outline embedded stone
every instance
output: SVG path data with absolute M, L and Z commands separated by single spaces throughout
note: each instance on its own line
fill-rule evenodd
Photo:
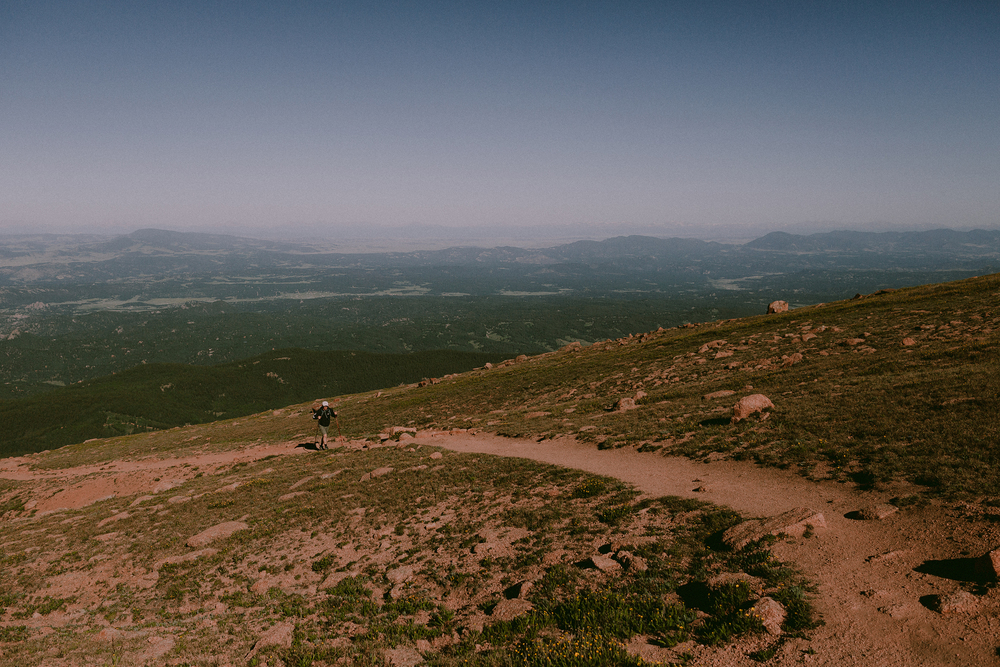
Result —
M 731 549 L 740 550 L 752 542 L 770 535 L 787 535 L 793 537 L 800 537 L 808 530 L 826 529 L 826 523 L 823 514 L 807 508 L 796 508 L 771 518 L 746 521 L 730 528 L 723 533 L 722 541 Z

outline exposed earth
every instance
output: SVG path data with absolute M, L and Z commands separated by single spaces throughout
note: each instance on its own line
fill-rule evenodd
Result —
M 848 483 L 810 481 L 792 473 L 735 461 L 694 462 L 684 458 L 642 455 L 631 449 L 604 450 L 567 438 L 537 442 L 459 431 L 419 433 L 409 442 L 454 450 L 530 459 L 617 478 L 652 496 L 675 495 L 725 505 L 749 517 L 768 517 L 803 506 L 824 514 L 827 527 L 808 537 L 786 538 L 773 547 L 778 558 L 796 564 L 819 589 L 814 602 L 825 624 L 813 631 L 809 640 L 788 641 L 770 664 L 813 664 L 859 666 L 982 665 L 998 663 L 1000 591 L 975 581 L 972 560 L 1000 545 L 999 515 L 977 504 L 917 502 L 882 518 L 861 519 L 857 514 L 913 492 L 903 486 L 865 492 Z M 0 478 L 35 482 L 36 497 L 24 505 L 41 513 L 61 508 L 79 508 L 109 496 L 137 496 L 165 491 L 201 470 L 278 455 L 309 456 L 309 451 L 286 443 L 168 460 L 150 459 L 51 471 L 31 470 L 31 458 L 0 460 Z M 736 648 L 699 654 L 693 665 L 757 665 Z M 955 597 L 955 610 L 939 611 L 942 599 L 962 589 L 973 595 Z M 90 579 L 73 582 L 78 596 L 98 585 Z M 663 658 L 646 646 L 644 657 L 653 660 Z M 28 624 L 51 624 L 52 620 L 35 618 Z M 362 448 L 360 441 L 347 446 Z

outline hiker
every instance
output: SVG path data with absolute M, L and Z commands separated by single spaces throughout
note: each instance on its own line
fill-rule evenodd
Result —
M 337 414 L 329 405 L 328 401 L 323 401 L 321 406 L 314 406 L 312 409 L 313 415 L 313 419 L 317 420 L 320 433 L 320 440 L 319 449 L 328 449 L 326 442 L 331 419 L 337 419 Z

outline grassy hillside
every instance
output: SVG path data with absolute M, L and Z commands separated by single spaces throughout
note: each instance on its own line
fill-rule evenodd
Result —
M 212 366 L 194 366 L 178 364 L 150 364 L 41 395 L 0 402 L 0 457 L 50 449 L 91 439 L 200 423 L 241 416 L 306 400 L 380 388 L 467 370 L 499 359 L 496 355 L 446 351 L 400 355 L 357 352 L 322 352 L 287 348 L 237 362 Z
M 346 396 L 340 410 L 346 435 L 371 438 L 390 425 L 436 428 L 474 427 L 512 436 L 543 438 L 569 433 L 603 448 L 633 447 L 645 452 L 705 457 L 714 454 L 797 469 L 816 477 L 834 476 L 873 486 L 891 479 L 908 479 L 927 488 L 950 493 L 994 493 L 1000 479 L 1000 425 L 995 418 L 1000 406 L 1000 335 L 1000 274 L 951 283 L 904 289 L 784 313 L 662 330 L 582 347 L 573 346 L 488 370 L 465 373 L 429 387 L 408 387 Z M 227 438 L 288 437 L 299 427 L 265 413 L 225 431 Z M 765 421 L 752 418 L 731 425 L 732 406 L 740 397 L 763 392 L 776 405 Z M 170 449 L 180 445 L 168 432 L 143 439 L 143 447 Z M 639 397 L 635 409 L 612 410 L 618 399 Z M 725 389 L 735 394 L 714 400 L 705 396 Z

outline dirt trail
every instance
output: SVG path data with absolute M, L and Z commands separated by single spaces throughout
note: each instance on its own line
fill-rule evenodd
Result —
M 979 666 L 999 663 L 997 650 L 1000 624 L 997 614 L 1000 594 L 991 589 L 980 597 L 974 613 L 940 614 L 926 607 L 927 596 L 951 593 L 962 587 L 960 580 L 915 571 L 938 565 L 949 575 L 948 563 L 957 565 L 1000 544 L 1000 537 L 992 524 L 974 523 L 961 516 L 961 509 L 934 505 L 898 513 L 880 521 L 852 520 L 844 515 L 887 500 L 893 494 L 857 491 L 852 485 L 834 482 L 811 482 L 793 473 L 732 461 L 705 463 L 624 449 L 603 451 L 569 438 L 539 442 L 508 439 L 494 436 L 461 434 L 421 436 L 415 441 L 456 451 L 518 457 L 615 477 L 650 495 L 678 495 L 726 505 L 748 516 L 771 516 L 802 505 L 824 513 L 828 528 L 811 538 L 788 539 L 776 545 L 775 554 L 783 560 L 796 563 L 819 588 L 816 604 L 826 624 L 814 632 L 812 642 L 789 642 L 773 664 L 805 664 L 902 667 L 918 665 Z M 742 657 L 722 655 L 717 664 L 740 664 Z

